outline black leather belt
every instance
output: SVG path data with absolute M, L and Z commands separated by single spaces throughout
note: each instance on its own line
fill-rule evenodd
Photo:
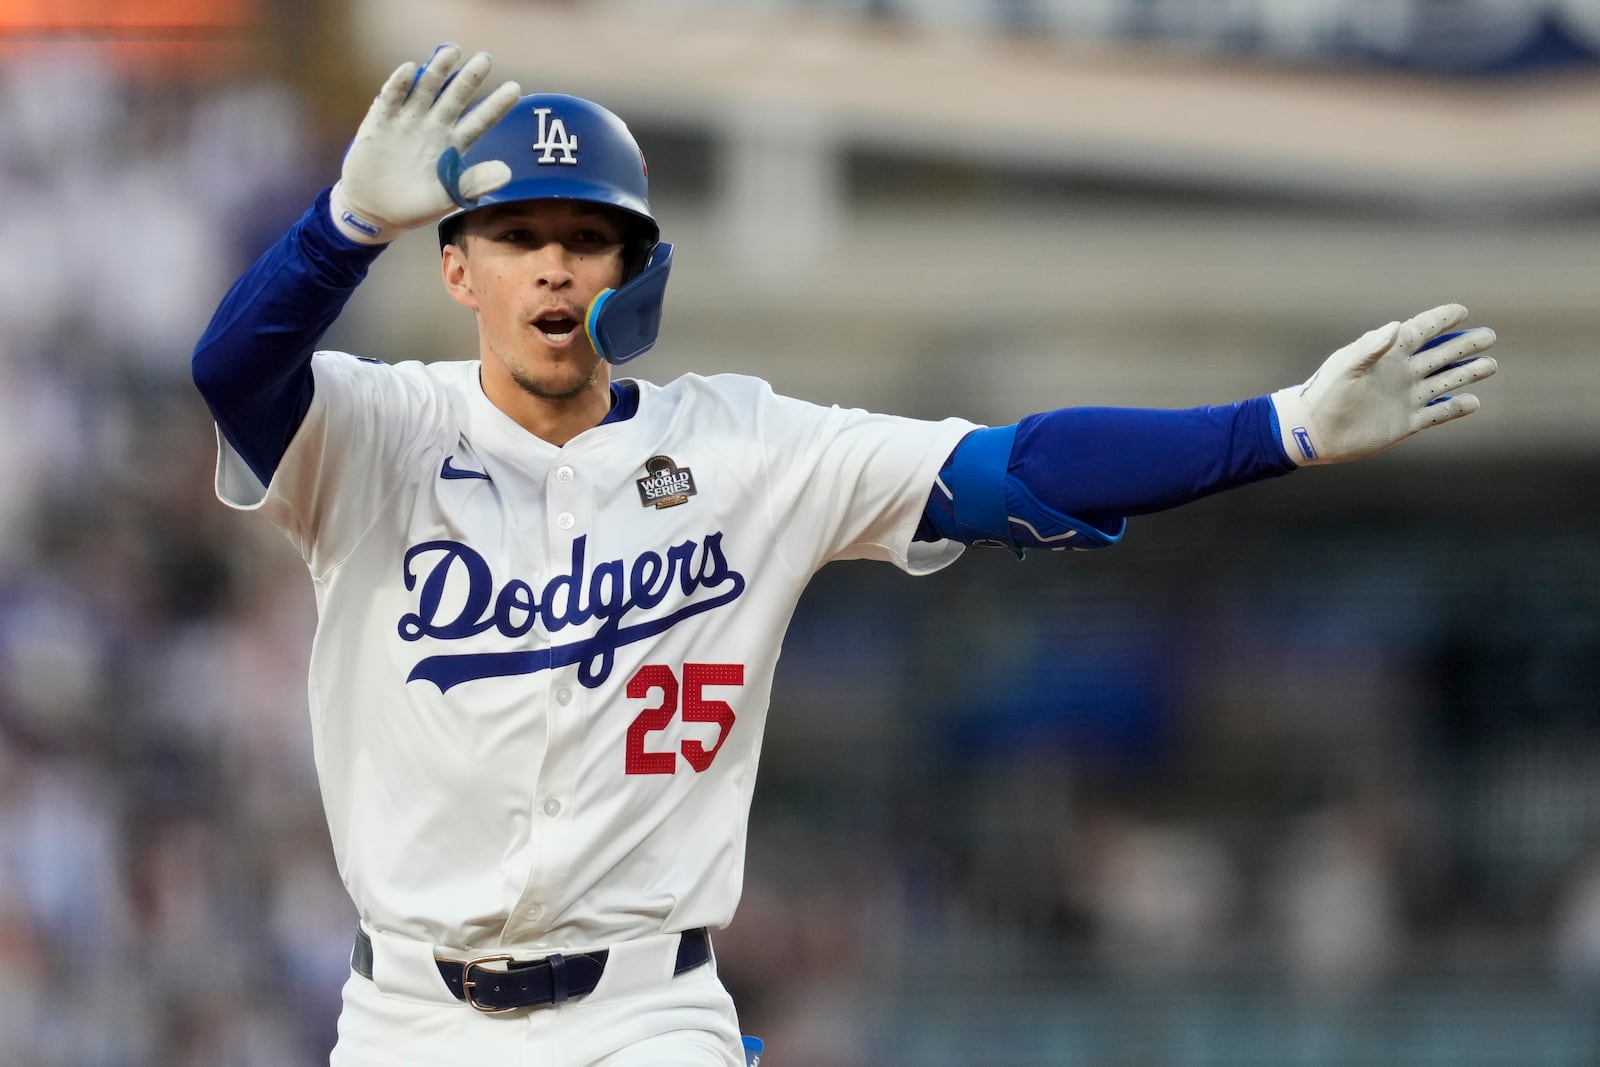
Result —
M 525 1008 L 559 1004 L 592 993 L 603 973 L 609 949 L 568 955 L 556 954 L 530 961 L 519 961 L 508 955 L 487 955 L 467 961 L 436 959 L 439 973 L 452 994 L 480 1012 L 495 1013 Z M 673 971 L 675 976 L 705 964 L 711 957 L 709 932 L 703 927 L 682 932 Z M 369 935 L 359 928 L 350 966 L 356 973 L 369 980 L 373 978 L 373 949 Z

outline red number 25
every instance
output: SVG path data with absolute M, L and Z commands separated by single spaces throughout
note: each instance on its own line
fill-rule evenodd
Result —
M 678 753 L 670 750 L 647 750 L 644 745 L 647 735 L 665 730 L 678 712 L 680 682 L 670 667 L 662 664 L 650 664 L 641 668 L 627 683 L 626 694 L 631 699 L 646 699 L 654 689 L 661 692 L 661 704 L 642 711 L 629 726 L 626 737 L 626 774 L 675 774 Z M 707 686 L 743 686 L 744 664 L 684 663 L 683 668 L 683 698 L 682 717 L 685 722 L 714 723 L 718 728 L 716 739 L 709 749 L 700 740 L 684 740 L 679 747 L 682 756 L 697 773 L 709 768 L 727 737 L 737 717 L 726 701 L 705 698 L 703 690 Z

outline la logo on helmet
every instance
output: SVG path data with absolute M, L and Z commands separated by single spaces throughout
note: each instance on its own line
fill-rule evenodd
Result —
M 562 118 L 549 118 L 553 109 L 546 107 L 534 109 L 538 124 L 537 128 L 538 138 L 531 147 L 536 151 L 542 151 L 535 161 L 541 164 L 577 165 L 578 136 L 568 132 Z

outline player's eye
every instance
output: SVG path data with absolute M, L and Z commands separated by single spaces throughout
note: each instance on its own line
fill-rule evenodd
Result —
M 585 228 L 574 232 L 571 237 L 570 244 L 576 249 L 588 252 L 602 251 L 620 243 L 619 239 L 611 233 L 602 230 L 590 228 Z

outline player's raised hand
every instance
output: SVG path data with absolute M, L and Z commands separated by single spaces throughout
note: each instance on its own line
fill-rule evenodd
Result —
M 1306 383 L 1272 394 L 1285 449 L 1297 465 L 1345 462 L 1373 455 L 1420 431 L 1470 414 L 1480 407 L 1476 395 L 1452 393 L 1455 389 L 1487 378 L 1498 370 L 1494 358 L 1481 354 L 1493 345 L 1497 335 L 1487 327 L 1454 330 L 1468 316 L 1466 307 L 1447 303 L 1402 322 L 1393 322 L 1373 330 L 1333 353 Z
M 504 82 L 475 107 L 469 107 L 493 67 L 489 54 L 480 51 L 463 62 L 460 49 L 452 44 L 441 45 L 422 67 L 410 61 L 397 68 L 376 96 L 345 157 L 340 178 L 332 191 L 331 208 L 335 223 L 344 234 L 358 242 L 374 245 L 391 241 L 402 232 L 440 218 L 455 206 L 457 195 L 471 200 L 504 185 L 510 178 L 509 166 L 500 161 L 484 161 L 457 176 L 458 190 L 447 189 L 440 176 L 440 160 L 458 164 L 460 154 L 512 108 L 521 91 L 516 82 Z

